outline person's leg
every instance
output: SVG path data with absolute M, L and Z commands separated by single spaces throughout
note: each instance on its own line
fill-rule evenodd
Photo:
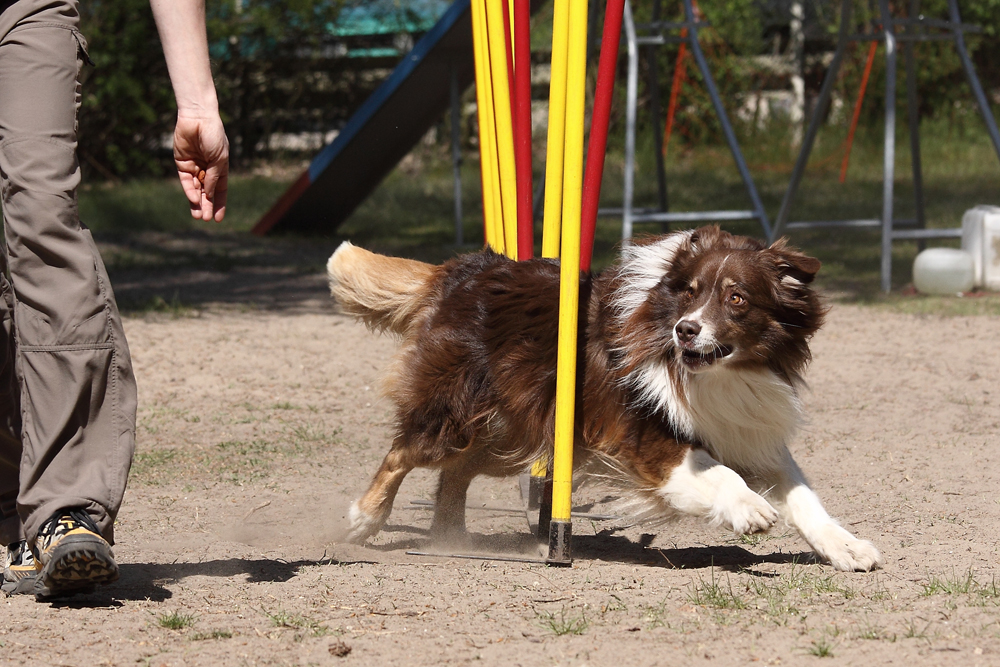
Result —
M 21 460 L 18 508 L 29 543 L 58 510 L 82 508 L 104 538 L 113 543 L 113 526 L 124 492 L 134 446 L 136 391 L 128 349 L 106 271 L 89 231 L 80 224 L 75 197 L 81 174 L 76 156 L 76 114 L 80 102 L 79 75 L 84 46 L 77 31 L 76 2 L 47 2 L 41 12 L 24 18 L 0 39 L 0 177 L 6 238 L 14 296 L 17 374 L 20 381 L 23 455 Z
M 14 370 L 13 292 L 6 278 L 6 259 L 0 251 L 0 545 L 12 545 L 25 539 L 23 528 L 17 509 L 17 498 L 19 490 L 19 473 L 22 450 L 20 435 L 21 430 L 20 403 L 17 380 Z
M 17 510 L 17 498 L 19 490 L 19 472 L 22 449 L 20 438 L 21 425 L 19 393 L 14 367 L 13 296 L 11 287 L 6 278 L 6 257 L 0 251 L 0 543 L 4 548 L 3 582 L 0 587 L 6 593 L 31 593 L 34 589 L 36 570 L 34 558 L 26 542 L 22 523 Z

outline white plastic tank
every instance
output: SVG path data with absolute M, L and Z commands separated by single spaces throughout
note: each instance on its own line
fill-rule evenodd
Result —
M 972 255 L 964 250 L 948 248 L 929 248 L 919 253 L 913 263 L 913 279 L 915 288 L 924 294 L 953 295 L 970 291 L 974 284 L 974 264 Z
M 966 211 L 962 220 L 962 249 L 972 254 L 974 268 L 974 282 L 976 287 L 982 287 L 988 290 L 1000 291 L 1000 207 L 982 205 Z

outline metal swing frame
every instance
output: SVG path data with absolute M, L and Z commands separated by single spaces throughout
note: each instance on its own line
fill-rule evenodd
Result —
M 966 48 L 964 37 L 965 32 L 981 32 L 981 27 L 961 22 L 957 0 L 949 0 L 949 20 L 933 19 L 919 15 L 919 0 L 911 0 L 907 18 L 893 18 L 886 0 L 878 0 L 879 15 L 883 30 L 867 34 L 851 34 L 852 0 L 842 0 L 837 49 L 826 75 L 776 220 L 769 238 L 773 241 L 786 231 L 836 227 L 881 228 L 881 289 L 887 293 L 891 291 L 892 243 L 897 240 L 915 240 L 922 245 L 928 239 L 957 238 L 961 236 L 961 228 L 926 229 L 921 161 L 914 43 L 922 41 L 953 40 L 995 150 L 1000 159 L 1000 133 Z M 791 204 L 801 182 L 818 130 L 829 104 L 833 87 L 849 42 L 884 40 L 886 47 L 886 85 L 883 178 L 883 201 L 881 218 L 826 221 L 788 221 Z M 899 42 L 908 42 L 905 59 L 908 118 L 916 215 L 914 219 L 893 218 L 894 200 L 896 101 L 896 77 Z M 928 34 L 928 28 L 948 31 Z M 897 26 L 906 29 L 901 35 L 896 32 Z
M 699 41 L 699 29 L 710 26 L 709 22 L 696 20 L 692 0 L 683 0 L 685 19 L 681 22 L 659 21 L 661 0 L 654 0 L 652 22 L 638 25 L 634 22 L 630 1 L 625 4 L 624 28 L 628 57 L 628 70 L 626 92 L 626 130 L 623 204 L 621 208 L 604 208 L 599 211 L 600 217 L 622 217 L 622 236 L 625 241 L 632 237 L 635 222 L 660 222 L 665 232 L 671 222 L 681 223 L 715 221 L 758 220 L 765 237 L 770 238 L 772 233 L 771 225 L 735 135 Z M 714 110 L 752 205 L 750 210 L 727 210 L 680 212 L 669 212 L 668 207 L 666 172 L 662 153 L 663 135 L 659 126 L 659 82 L 654 51 L 656 46 L 687 42 L 711 99 Z M 657 208 L 638 208 L 634 206 L 635 154 L 638 87 L 638 63 L 640 47 L 645 47 L 650 64 L 648 85 L 651 93 L 652 103 L 651 113 L 658 121 L 653 125 L 657 166 L 658 204 Z M 678 34 L 686 30 L 687 36 Z

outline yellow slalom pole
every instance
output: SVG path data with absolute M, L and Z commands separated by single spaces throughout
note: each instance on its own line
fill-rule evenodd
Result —
M 566 80 L 569 34 L 570 0 L 555 0 L 553 13 L 553 36 L 550 75 L 546 169 L 545 174 L 545 194 L 543 224 L 542 256 L 548 258 L 560 257 L 560 231 L 566 111 Z
M 577 338 L 579 314 L 580 247 L 583 169 L 588 3 L 575 1 L 570 4 L 566 96 L 566 127 L 563 184 L 562 237 L 560 283 L 558 348 L 553 471 L 552 510 L 548 561 L 556 563 L 570 563 L 571 508 L 577 357 Z
M 499 162 L 500 187 L 503 216 L 503 225 L 507 257 L 517 260 L 516 171 L 509 82 L 508 77 L 503 0 L 487 0 L 487 9 L 486 13 L 490 61 L 494 118 L 496 125 L 496 145 Z
M 495 227 L 496 223 L 493 183 L 495 176 L 493 167 L 496 161 L 492 158 L 491 143 L 491 136 L 494 131 L 494 125 L 489 111 L 491 104 L 489 100 L 491 85 L 489 73 L 485 25 L 485 0 L 471 0 L 471 8 L 474 50 L 474 61 L 476 84 L 477 114 L 479 135 L 482 201 L 484 220 L 484 232 L 486 243 L 489 247 L 496 249 Z
M 492 70 L 490 65 L 489 34 L 487 27 L 486 0 L 473 0 L 472 6 L 477 9 L 478 19 L 475 24 L 481 37 L 478 47 L 481 58 L 482 78 L 481 90 L 483 98 L 480 130 L 483 140 L 481 152 L 481 167 L 483 171 L 483 201 L 484 211 L 490 211 L 486 220 L 485 231 L 488 245 L 496 252 L 504 254 L 506 246 L 503 233 L 503 215 L 500 189 L 494 102 L 493 97 Z

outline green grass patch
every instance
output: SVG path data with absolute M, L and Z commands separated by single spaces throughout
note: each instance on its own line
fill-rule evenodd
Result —
M 538 613 L 538 620 L 540 625 L 545 629 L 557 636 L 572 635 L 581 635 L 585 633 L 589 627 L 589 623 L 583 611 L 570 613 L 569 614 L 564 606 L 557 614 L 545 611 Z
M 953 597 L 962 596 L 969 596 L 973 602 L 984 604 L 989 601 L 995 601 L 1000 600 L 1000 587 L 995 576 L 991 577 L 990 582 L 979 582 L 971 568 L 961 575 L 954 571 L 949 575 L 930 575 L 926 583 L 921 584 L 922 588 L 921 595 L 926 597 L 938 595 L 945 595 Z
M 157 621 L 159 626 L 165 628 L 172 630 L 181 630 L 193 626 L 198 617 L 193 614 L 187 614 L 176 611 L 158 616 Z
M 747 602 L 742 595 L 733 589 L 732 583 L 727 575 L 725 585 L 716 579 L 714 566 L 710 574 L 710 580 L 706 581 L 700 577 L 697 583 L 692 582 L 688 596 L 689 602 L 695 605 L 719 609 L 747 609 Z
M 307 636 L 316 637 L 326 636 L 332 632 L 328 626 L 306 615 L 290 613 L 282 610 L 273 613 L 265 611 L 265 615 L 269 618 L 275 627 L 295 630 L 295 640 L 300 641 Z
M 275 470 L 288 461 L 306 456 L 311 451 L 308 445 L 283 439 L 277 440 L 254 439 L 250 440 L 228 440 L 211 447 L 138 450 L 135 456 L 130 480 L 137 484 L 158 485 L 172 482 L 181 479 L 208 479 L 239 485 L 256 482 L 270 476 Z

